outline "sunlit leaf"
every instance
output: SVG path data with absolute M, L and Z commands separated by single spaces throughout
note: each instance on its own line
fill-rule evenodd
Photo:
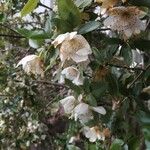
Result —
M 28 1 L 21 11 L 21 15 L 22 17 L 25 16 L 31 12 L 35 9 L 39 1 L 40 0 L 28 0 Z
M 72 0 L 57 0 L 58 4 L 58 12 L 61 19 L 67 22 L 69 23 L 67 24 L 70 24 L 72 28 L 73 28 L 79 25 L 81 20 L 80 17 L 80 13 L 78 9 L 75 4 L 74 4 Z

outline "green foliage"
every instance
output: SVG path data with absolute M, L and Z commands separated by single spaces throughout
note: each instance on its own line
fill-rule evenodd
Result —
M 90 6 L 90 5 L 92 2 L 92 0 L 85 0 L 79 1 L 81 0 L 75 0 L 75 4 L 76 4 L 78 8 L 84 9 L 85 7 Z
M 80 13 L 78 9 L 75 4 L 74 4 L 72 0 L 57 0 L 58 6 L 58 10 L 59 16 L 61 20 L 60 19 L 60 23 L 63 23 L 64 21 L 64 25 L 65 25 L 69 28 L 68 30 L 69 32 L 71 28 L 72 29 L 79 25 L 81 20 L 80 15 Z
M 81 26 L 78 31 L 79 34 L 84 34 L 92 31 L 96 29 L 100 26 L 100 23 L 96 21 L 91 21 Z
M 91 0 L 57 0 L 53 10 L 47 6 L 44 12 L 37 13 L 33 10 L 42 3 L 38 0 L 19 1 L 4 0 L 0 5 L 0 104 L 0 149 L 23 150 L 51 150 L 135 150 L 150 149 L 150 116 L 149 111 L 150 95 L 149 91 L 150 73 L 149 57 L 150 41 L 150 26 L 149 22 L 150 4 L 149 0 L 130 0 L 123 3 L 120 1 L 113 7 L 120 6 L 137 6 L 147 14 L 140 19 L 147 23 L 146 30 L 132 36 L 128 40 L 122 35 L 124 31 L 118 32 L 114 31 L 110 25 L 110 28 L 104 26 L 104 20 L 109 17 L 98 12 L 100 4 L 96 3 Z M 85 38 L 88 43 L 80 45 L 83 41 L 75 41 L 74 37 L 70 37 L 70 33 L 64 34 L 67 32 L 75 32 Z M 29 55 L 37 55 L 35 63 L 34 59 L 23 63 L 20 67 L 16 67 L 19 61 Z M 88 44 L 91 46 L 92 54 L 87 54 L 87 60 L 79 62 L 73 61 L 74 56 L 86 59 L 86 56 Z M 78 70 L 74 71 L 72 77 L 70 71 L 63 75 L 62 70 L 72 66 Z M 74 97 L 73 102 L 71 100 L 62 104 L 60 100 L 69 96 Z M 56 43 L 56 48 L 53 42 L 60 33 L 62 37 Z M 133 55 L 133 50 L 138 52 L 141 57 Z M 66 59 L 64 63 L 61 56 L 65 53 Z M 41 68 L 44 77 L 40 74 L 36 74 Z M 79 104 L 85 104 L 80 108 L 76 109 Z M 21 12 L 22 18 L 18 17 L 18 12 Z M 28 14 L 30 19 L 23 17 Z M 71 110 L 71 112 L 66 113 L 66 109 Z M 80 121 L 85 118 L 89 121 Z M 133 63 L 133 58 L 138 61 Z M 67 38 L 62 34 L 69 35 Z M 78 84 L 79 78 L 82 82 Z M 83 132 L 86 127 L 89 129 Z M 60 78 L 64 78 L 63 83 Z M 106 115 L 103 111 L 106 110 Z M 39 7 L 46 7 L 42 5 Z
M 47 39 L 51 38 L 51 35 L 47 33 L 42 30 L 35 30 L 31 31 L 33 30 L 23 29 L 17 29 L 17 32 L 23 36 L 30 39 L 38 40 L 43 39 Z
M 122 147 L 124 143 L 121 139 L 115 139 L 111 145 L 110 150 L 122 150 Z
M 143 1 L 139 0 L 129 0 L 130 3 L 134 5 L 141 6 L 150 7 L 150 1 L 148 0 L 141 0 Z
M 21 11 L 21 15 L 22 17 L 25 16 L 31 12 L 35 9 L 39 1 L 40 0 L 28 0 L 28 1 Z

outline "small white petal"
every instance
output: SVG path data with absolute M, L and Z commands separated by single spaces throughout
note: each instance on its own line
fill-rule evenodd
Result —
M 60 101 L 60 102 L 62 105 L 66 114 L 71 114 L 75 106 L 76 100 L 74 97 L 75 96 L 69 96 L 61 100 Z
M 70 32 L 72 33 L 67 32 L 67 33 L 59 35 L 52 43 L 55 47 L 56 47 L 64 41 L 66 40 L 70 40 L 78 33 L 76 32 Z
M 83 85 L 83 80 L 80 78 L 75 78 L 73 81 L 74 84 L 77 85 Z
M 35 55 L 29 55 L 27 56 L 26 56 L 22 59 L 20 60 L 16 67 L 20 66 L 18 65 L 23 65 L 23 66 L 28 62 L 33 60 L 39 56 Z
M 104 107 L 100 106 L 96 107 L 92 107 L 91 109 L 94 111 L 104 115 L 106 114 L 106 111 Z
M 95 142 L 97 138 L 97 137 L 96 133 L 92 131 L 89 127 L 84 127 L 83 130 L 83 134 L 84 134 L 86 138 L 88 138 L 90 142 Z
M 51 43 L 55 46 L 53 47 L 56 47 L 64 41 L 69 35 L 68 31 L 67 33 L 63 34 L 60 35 L 56 37 L 56 39 Z
M 92 52 L 90 48 L 91 47 L 87 48 L 84 48 L 80 49 L 75 53 L 78 55 L 82 55 L 83 56 L 91 54 Z
M 75 31 L 76 32 L 71 32 L 69 36 L 69 40 L 73 39 L 75 36 L 76 34 L 77 36 L 77 32 Z
M 80 122 L 84 124 L 85 123 L 92 119 L 93 119 L 93 115 L 90 109 L 89 110 L 89 105 L 85 103 L 81 103 L 77 105 L 74 109 L 74 114 L 76 121 L 78 118 Z
M 77 63 L 83 62 L 88 60 L 88 55 L 83 56 L 75 54 L 70 57 Z

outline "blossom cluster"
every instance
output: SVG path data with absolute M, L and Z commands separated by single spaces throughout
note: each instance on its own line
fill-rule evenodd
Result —
M 140 31 L 144 31 L 146 28 L 146 23 L 140 19 L 144 14 L 144 12 L 137 7 L 133 6 L 126 6 L 128 7 L 123 6 L 119 6 L 116 4 L 120 3 L 121 0 L 96 0 L 96 2 L 101 3 L 102 3 L 102 9 L 106 9 L 106 13 L 108 16 L 104 21 L 104 26 L 109 27 L 113 30 L 116 31 L 117 31 L 123 35 L 124 40 L 128 40 L 131 36 L 136 35 L 140 33 Z M 122 3 L 124 3 L 128 0 L 122 0 Z
M 92 50 L 90 45 L 86 39 L 82 35 L 75 31 L 73 32 L 69 32 L 62 34 L 58 35 L 50 44 L 55 48 L 59 50 L 60 69 L 61 69 L 60 77 L 58 82 L 65 85 L 66 80 L 71 81 L 75 86 L 82 87 L 84 83 L 85 78 L 83 72 L 84 68 L 88 68 L 88 64 L 90 61 L 90 55 L 92 54 Z M 140 17 L 143 13 L 139 8 L 131 6 L 126 6 L 128 7 L 118 5 L 118 3 L 126 3 L 126 0 L 119 1 L 119 0 L 97 0 L 95 1 L 101 4 L 101 7 L 106 9 L 106 13 L 107 17 L 103 23 L 105 27 L 109 27 L 111 30 L 118 31 L 119 34 L 123 35 L 124 40 L 127 40 L 134 35 L 139 34 L 143 30 L 145 30 L 146 26 L 144 21 L 140 20 Z M 96 124 L 92 126 L 87 125 L 88 122 L 94 119 L 94 113 L 100 116 L 106 114 L 106 109 L 102 106 L 92 106 L 87 102 L 85 97 L 84 92 L 80 95 L 75 95 L 71 93 L 71 94 L 64 98 L 60 100 L 59 104 L 63 107 L 65 115 L 70 119 L 73 119 L 80 122 L 82 126 L 81 132 L 88 138 L 90 142 L 94 142 L 97 140 L 103 140 L 107 137 L 103 130 Z M 29 75 L 33 74 L 37 76 L 44 78 L 44 67 L 42 60 L 40 56 L 34 55 L 28 55 L 23 58 L 16 66 L 22 65 L 25 72 Z M 35 130 L 37 127 L 29 123 L 28 128 L 29 131 Z
M 59 35 L 52 43 L 53 44 L 55 48 L 59 48 L 59 57 L 61 61 L 61 65 L 62 69 L 59 82 L 63 84 L 65 81 L 67 79 L 77 86 L 82 86 L 84 82 L 84 77 L 79 70 L 83 69 L 82 66 L 84 62 L 86 64 L 86 68 L 89 61 L 89 55 L 93 53 L 90 46 L 86 39 L 81 35 L 76 32 L 70 32 L 72 33 L 67 33 Z M 63 108 L 65 113 L 70 119 L 74 119 L 76 121 L 80 120 L 79 121 L 83 126 L 83 133 L 91 142 L 95 142 L 97 139 L 101 140 L 105 138 L 104 136 L 102 139 L 100 134 L 95 133 L 94 126 L 88 134 L 85 131 L 86 129 L 91 127 L 84 127 L 86 123 L 95 118 L 94 117 L 93 112 L 95 112 L 99 114 L 104 115 L 106 114 L 106 109 L 102 106 L 94 106 L 96 107 L 91 106 L 84 101 L 84 99 L 83 95 L 78 95 L 77 99 L 75 96 L 71 95 L 61 100 L 60 99 L 60 104 L 61 104 Z M 37 75 L 41 75 L 41 77 L 44 77 L 43 65 L 41 60 L 39 56 L 35 55 L 29 55 L 25 57 L 17 64 L 17 66 L 22 65 L 24 70 L 28 75 L 32 74 Z M 69 61 L 71 61 L 72 66 L 67 66 L 67 68 L 65 64 Z

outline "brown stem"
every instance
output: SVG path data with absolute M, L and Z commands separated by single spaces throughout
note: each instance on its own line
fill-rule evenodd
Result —
M 37 83 L 48 84 L 56 86 L 67 87 L 66 85 L 60 83 L 56 83 L 48 81 L 40 80 L 32 80 Z

